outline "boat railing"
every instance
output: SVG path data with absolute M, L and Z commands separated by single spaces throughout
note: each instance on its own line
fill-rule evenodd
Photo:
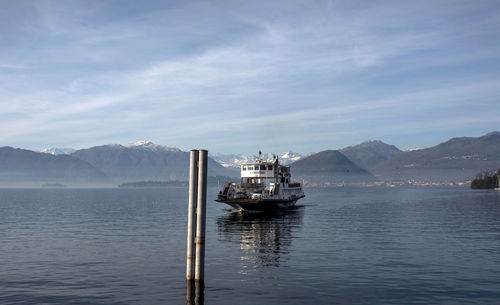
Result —
M 262 183 L 242 183 L 239 185 L 243 188 L 256 188 L 256 189 L 260 188 L 264 188 L 264 184 Z

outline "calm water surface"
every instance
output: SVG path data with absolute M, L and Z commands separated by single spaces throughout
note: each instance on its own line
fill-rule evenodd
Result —
M 242 215 L 230 212 L 224 205 L 209 200 L 207 218 L 206 285 L 196 301 L 207 304 L 376 304 L 436 303 L 443 304 L 500 304 L 500 192 L 451 188 L 445 189 L 365 188 L 335 188 L 331 189 L 306 189 L 307 197 L 299 201 L 300 206 L 286 213 Z M 186 304 L 185 264 L 187 189 L 180 187 L 150 189 L 0 189 L 0 304 Z M 209 188 L 209 198 L 215 198 L 217 188 Z

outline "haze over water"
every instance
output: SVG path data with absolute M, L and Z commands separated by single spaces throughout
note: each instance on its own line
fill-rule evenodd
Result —
M 307 197 L 301 200 L 297 209 L 276 215 L 260 214 L 241 215 L 230 212 L 221 204 L 208 200 L 205 304 L 264 304 L 380 304 L 431 303 L 492 304 L 500 301 L 500 196 L 499 192 L 451 188 L 444 189 L 364 188 L 334 188 L 330 189 L 306 189 Z M 185 263 L 187 191 L 183 186 L 152 189 L 0 189 L 0 240 L 1 250 L 0 271 L 0 304 L 182 304 L 186 302 Z M 209 187 L 208 199 L 213 199 L 218 189 Z

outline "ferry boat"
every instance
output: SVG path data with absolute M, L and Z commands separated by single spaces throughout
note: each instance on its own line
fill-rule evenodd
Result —
M 279 164 L 278 157 L 274 155 L 274 160 L 270 162 L 262 160 L 262 155 L 259 151 L 259 156 L 254 163 L 246 163 L 241 165 L 241 182 L 230 182 L 226 183 L 215 201 L 228 204 L 237 210 L 242 210 L 263 211 L 277 209 L 282 209 L 292 207 L 297 201 L 305 196 L 301 184 L 297 182 L 291 182 L 290 166 L 284 166 Z

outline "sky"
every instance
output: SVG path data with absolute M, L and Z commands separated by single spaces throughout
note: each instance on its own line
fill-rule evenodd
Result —
M 157 144 L 176 146 L 183 150 L 203 148 L 212 153 L 254 153 L 259 150 L 277 153 L 287 151 L 306 153 L 355 145 L 367 140 L 378 139 L 402 149 L 430 147 L 458 136 L 479 136 L 500 128 L 500 1 L 312 1 L 46 1 L 0 0 L 0 146 L 11 146 L 35 150 L 51 147 L 87 148 L 91 146 L 149 140 Z

